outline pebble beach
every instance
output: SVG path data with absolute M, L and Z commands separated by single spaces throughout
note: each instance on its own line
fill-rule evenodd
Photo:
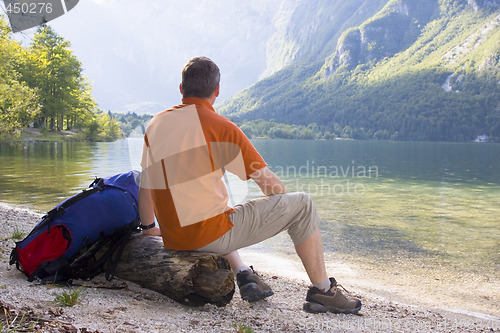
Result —
M 393 298 L 371 291 L 367 288 L 352 281 L 348 288 L 351 294 L 362 299 L 363 307 L 358 315 L 313 314 L 305 313 L 302 309 L 308 284 L 302 276 L 282 276 L 286 271 L 273 272 L 272 267 L 262 266 L 261 270 L 256 269 L 273 288 L 275 295 L 264 300 L 253 303 L 242 301 L 237 290 L 230 304 L 222 308 L 209 304 L 195 308 L 186 307 L 165 296 L 120 279 L 109 281 L 99 276 L 90 281 L 81 281 L 84 287 L 57 287 L 28 282 L 24 274 L 9 264 L 9 257 L 15 241 L 12 237 L 15 231 L 27 234 L 40 219 L 41 215 L 27 210 L 0 203 L 0 301 L 1 311 L 0 332 L 15 332 L 31 331 L 48 332 L 340 332 L 500 332 L 500 317 L 488 314 L 449 311 L 444 308 L 415 303 L 411 299 Z M 54 301 L 57 295 L 78 290 L 78 303 L 73 306 L 64 306 Z M 255 253 L 242 251 L 242 257 L 255 259 Z M 104 287 L 120 287 L 119 289 L 99 288 Z

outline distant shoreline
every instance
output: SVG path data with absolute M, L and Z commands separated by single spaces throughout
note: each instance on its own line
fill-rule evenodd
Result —
M 21 132 L 19 136 L 16 136 L 12 134 L 8 134 L 1 138 L 0 139 L 0 144 L 4 143 L 8 144 L 25 143 L 52 142 L 88 142 L 93 141 L 84 137 L 84 133 L 80 131 L 58 130 L 43 130 L 39 128 L 25 128 L 20 130 Z M 121 137 L 116 140 L 122 139 Z M 109 142 L 107 141 L 101 141 L 104 142 Z
M 21 129 L 21 133 L 17 136 L 9 134 L 0 139 L 0 143 L 21 143 L 44 142 L 57 142 L 80 141 L 85 141 L 82 136 L 80 132 L 66 131 L 43 131 L 38 128 L 24 128 L 26 129 Z
M 7 134 L 2 138 L 0 138 L 0 144 L 5 143 L 27 143 L 50 142 L 96 142 L 83 137 L 85 136 L 81 131 L 55 130 L 42 130 L 39 128 L 25 128 L 20 130 L 21 132 L 19 136 L 15 136 L 11 134 Z M 498 142 L 486 139 L 481 136 L 474 140 L 470 141 L 404 141 L 385 139 L 381 140 L 365 139 L 358 139 L 337 137 L 329 139 L 313 139 L 291 138 L 276 138 L 264 136 L 262 137 L 253 137 L 252 140 L 296 140 L 319 141 L 383 141 L 396 142 L 424 142 L 435 143 L 439 142 L 452 143 L 469 143 L 494 144 Z M 115 140 L 127 139 L 128 137 L 123 136 Z M 108 141 L 98 141 L 101 142 L 110 142 Z

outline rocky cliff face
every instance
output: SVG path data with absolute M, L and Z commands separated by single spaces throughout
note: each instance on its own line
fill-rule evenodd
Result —
M 302 1 L 296 0 L 281 0 L 277 11 L 273 19 L 274 33 L 267 43 L 267 67 L 261 78 L 267 77 L 280 70 L 295 61 L 312 62 L 324 59 L 334 51 L 341 33 L 347 28 L 359 25 L 379 11 L 386 4 L 388 0 L 351 0 L 347 1 L 331 0 Z
M 334 54 L 327 61 L 327 65 L 323 76 L 330 76 L 338 67 L 344 67 L 351 69 L 361 64 L 380 60 L 386 57 L 390 57 L 412 44 L 418 37 L 422 29 L 432 18 L 438 9 L 439 5 L 437 0 L 394 0 L 389 2 L 379 14 L 358 27 L 345 31 L 340 39 Z
M 269 8 L 275 13 L 271 20 L 274 30 L 266 45 L 266 70 L 260 75 L 261 79 L 269 76 L 296 61 L 311 62 L 326 58 L 326 69 L 323 76 L 330 76 L 338 67 L 354 68 L 360 64 L 378 61 L 386 57 L 390 57 L 408 47 L 417 39 L 425 25 L 438 15 L 441 3 L 437 0 L 352 0 L 348 2 L 327 0 L 308 1 L 292 0 L 280 0 Z M 469 6 L 475 11 L 487 8 L 500 6 L 500 0 L 451 0 L 462 6 Z

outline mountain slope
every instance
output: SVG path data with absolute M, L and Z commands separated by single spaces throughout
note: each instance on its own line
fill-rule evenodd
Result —
M 327 45 L 335 44 L 319 66 L 312 56 L 299 59 L 268 78 L 259 82 L 220 106 L 221 111 L 237 121 L 263 119 L 301 125 L 317 123 L 321 131 L 349 137 L 382 139 L 468 141 L 484 134 L 495 140 L 500 140 L 500 0 L 391 0 L 377 13 L 357 26 L 344 30 L 338 39 L 333 38 Z

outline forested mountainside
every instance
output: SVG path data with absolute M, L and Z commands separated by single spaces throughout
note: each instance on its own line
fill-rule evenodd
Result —
M 484 135 L 492 141 L 500 141 L 500 0 L 422 0 L 348 1 L 311 0 L 299 3 L 274 48 L 268 48 L 275 58 L 269 61 L 269 73 L 283 65 L 280 70 L 219 105 L 219 109 L 233 120 L 250 128 L 255 124 L 262 126 L 262 119 L 272 126 L 280 127 L 275 137 L 293 137 L 293 131 L 299 127 L 312 129 L 320 138 L 337 136 L 364 139 L 420 140 L 447 141 L 470 141 Z M 277 123 L 293 124 L 298 126 L 284 126 Z

